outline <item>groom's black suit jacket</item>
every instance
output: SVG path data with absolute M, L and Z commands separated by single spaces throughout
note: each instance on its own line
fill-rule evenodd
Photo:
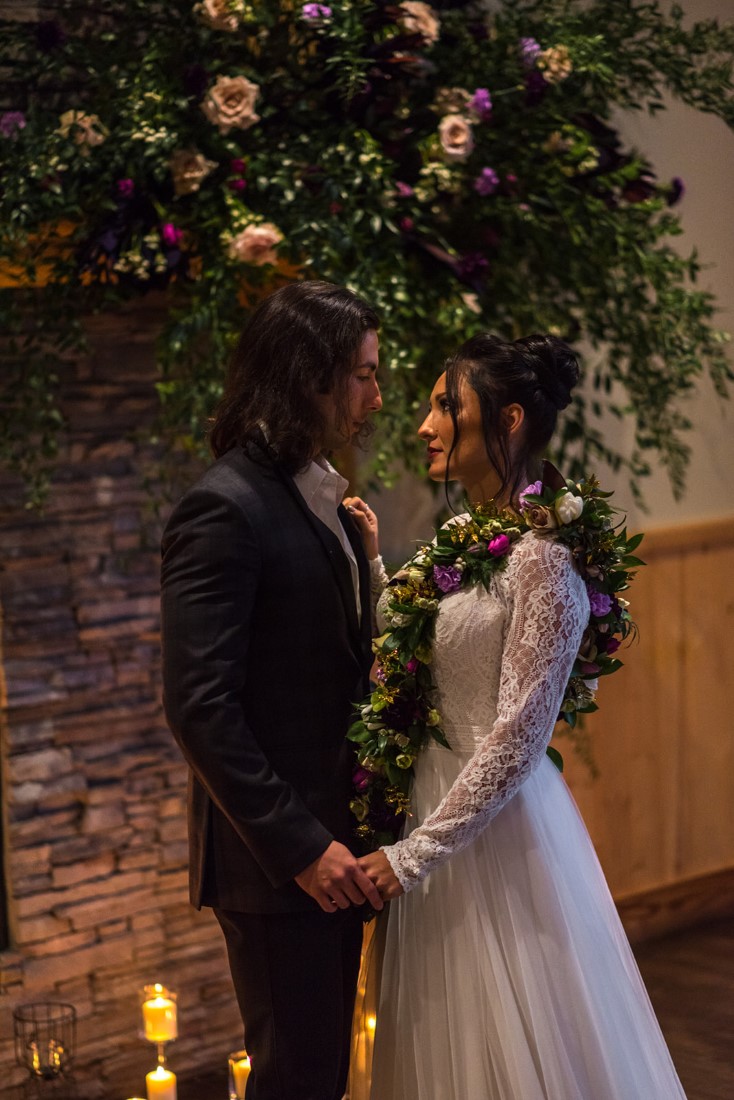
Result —
M 251 913 L 291 912 L 319 908 L 293 881 L 295 876 L 325 851 L 332 838 L 350 846 L 354 822 L 350 813 L 352 750 L 344 736 L 352 719 L 352 705 L 367 692 L 370 653 L 369 567 L 357 532 L 345 509 L 338 509 L 359 565 L 362 617 L 359 625 L 348 558 L 336 536 L 311 512 L 290 476 L 258 447 L 234 448 L 217 461 L 176 506 L 163 537 L 162 610 L 164 701 L 168 721 L 190 767 L 189 798 L 190 884 L 192 904 Z

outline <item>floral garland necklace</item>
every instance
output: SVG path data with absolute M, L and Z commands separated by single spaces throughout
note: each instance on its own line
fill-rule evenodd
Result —
M 358 717 L 346 735 L 357 745 L 357 765 L 353 777 L 355 792 L 350 807 L 358 822 L 357 834 L 367 851 L 396 840 L 401 817 L 409 811 L 414 761 L 431 739 L 450 749 L 441 727 L 441 716 L 431 702 L 435 687 L 431 674 L 432 645 L 439 604 L 444 595 L 479 584 L 488 589 L 493 576 L 505 569 L 512 546 L 528 531 L 566 544 L 587 587 L 591 615 L 560 706 L 559 719 L 574 729 L 578 715 L 598 710 L 595 700 L 598 677 L 615 672 L 623 663 L 613 655 L 635 627 L 621 593 L 627 589 L 636 567 L 645 564 L 633 554 L 642 539 L 641 533 L 628 539 L 626 529 L 613 522 L 617 513 L 593 476 L 575 485 L 546 461 L 542 480 L 531 484 L 519 495 L 519 508 L 480 505 L 439 530 L 433 543 L 424 545 L 390 581 L 385 614 L 388 630 L 372 644 L 377 660 L 374 691 L 358 706 Z M 546 752 L 562 771 L 562 755 L 551 746 Z

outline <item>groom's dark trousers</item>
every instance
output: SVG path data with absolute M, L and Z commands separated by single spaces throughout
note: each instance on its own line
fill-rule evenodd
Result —
M 258 446 L 235 448 L 219 459 L 175 507 L 163 538 L 162 615 L 164 696 L 167 719 L 189 765 L 190 890 L 193 905 L 213 907 L 225 935 L 231 970 L 253 1067 L 247 1088 L 247 1100 L 341 1100 L 346 1082 L 350 1030 L 361 939 L 360 911 L 354 908 L 327 915 L 293 880 L 336 840 L 351 847 L 353 828 L 350 812 L 352 752 L 345 738 L 354 704 L 367 690 L 370 647 L 369 570 L 359 538 L 344 508 L 338 510 L 358 562 L 361 602 L 360 626 L 348 559 L 338 539 L 309 509 L 290 476 Z

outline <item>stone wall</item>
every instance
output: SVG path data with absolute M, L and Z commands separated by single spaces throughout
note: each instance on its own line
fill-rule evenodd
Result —
M 144 1073 L 155 1065 L 154 1051 L 140 1036 L 139 987 L 161 980 L 179 992 L 180 1037 L 170 1050 L 171 1067 L 178 1073 L 219 1065 L 242 1039 L 220 935 L 211 913 L 191 910 L 187 900 L 185 797 L 186 768 L 162 717 L 159 682 L 158 549 L 161 519 L 151 506 L 157 494 L 146 484 L 157 457 L 145 434 L 155 415 L 153 340 L 161 305 L 153 300 L 89 322 L 90 354 L 62 368 L 63 407 L 70 426 L 44 515 L 25 511 L 18 485 L 0 477 L 0 601 L 4 617 L 3 667 L 7 696 L 2 725 L 3 813 L 10 949 L 0 952 L 0 1079 L 10 1087 L 27 1076 L 14 1062 L 12 1011 L 17 1004 L 48 1000 L 73 1002 L 79 1014 L 76 1073 L 80 1097 L 119 1099 L 144 1092 Z

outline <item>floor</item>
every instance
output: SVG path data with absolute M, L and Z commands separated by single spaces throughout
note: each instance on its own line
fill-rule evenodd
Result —
M 734 1100 L 734 919 L 675 934 L 638 948 L 636 954 L 646 984 L 689 1100 Z M 226 1076 L 215 1074 L 185 1081 L 179 1078 L 178 1100 L 228 1100 Z

